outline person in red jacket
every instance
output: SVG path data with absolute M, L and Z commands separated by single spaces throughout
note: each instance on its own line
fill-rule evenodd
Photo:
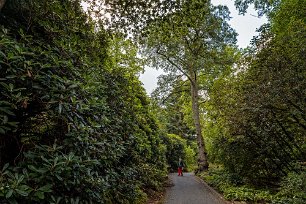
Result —
M 178 165 L 178 176 L 183 176 L 183 173 L 184 163 L 181 158 L 179 158 Z

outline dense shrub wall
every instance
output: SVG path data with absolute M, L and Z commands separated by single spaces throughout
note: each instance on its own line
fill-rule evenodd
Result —
M 149 103 L 133 66 L 118 66 L 110 52 L 115 43 L 103 30 L 103 25 L 97 25 L 84 13 L 78 0 L 51 1 L 15 0 L 6 2 L 0 14 L 0 153 L 0 201 L 14 203 L 126 203 L 143 202 L 145 189 L 159 189 L 164 178 L 165 168 L 164 149 L 161 145 L 158 129 L 154 118 L 149 111 Z

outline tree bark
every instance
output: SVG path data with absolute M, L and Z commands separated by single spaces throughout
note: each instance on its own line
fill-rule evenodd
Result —
M 197 83 L 196 75 L 197 74 L 193 73 L 191 75 L 192 82 L 191 80 L 191 90 L 192 106 L 193 118 L 196 129 L 197 140 L 198 148 L 198 171 L 200 172 L 204 171 L 208 169 L 209 165 L 207 158 L 207 152 L 205 147 L 205 143 L 202 134 L 202 130 L 200 121 L 199 104 L 198 86 Z
M 6 1 L 7 0 L 0 0 L 0 12 L 3 7 Z

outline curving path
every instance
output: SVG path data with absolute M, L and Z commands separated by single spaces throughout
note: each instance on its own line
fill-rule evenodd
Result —
M 179 176 L 175 173 L 169 175 L 169 177 L 172 182 L 174 186 L 168 188 L 166 193 L 165 200 L 165 204 L 225 204 L 226 202 L 222 200 L 218 194 L 199 179 L 195 177 L 193 173 L 184 173 L 183 177 Z

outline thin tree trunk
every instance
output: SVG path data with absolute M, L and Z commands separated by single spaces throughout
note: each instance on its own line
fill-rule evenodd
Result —
M 193 81 L 191 81 L 191 91 L 192 105 L 193 119 L 195 124 L 196 130 L 197 139 L 198 149 L 198 171 L 201 172 L 208 169 L 209 164 L 208 164 L 206 148 L 205 149 L 205 145 L 202 134 L 202 130 L 200 122 L 200 118 L 198 97 L 198 87 L 195 74 L 194 72 L 191 77 Z
M 3 7 L 6 1 L 7 0 L 0 0 L 0 12 Z

